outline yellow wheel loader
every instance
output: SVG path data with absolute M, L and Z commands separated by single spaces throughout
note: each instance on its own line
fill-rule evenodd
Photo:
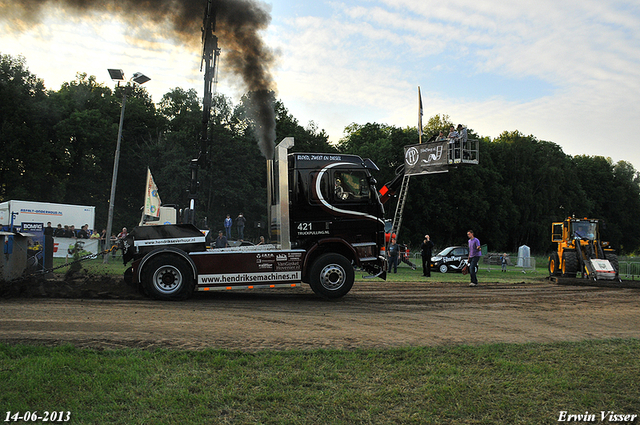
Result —
M 618 259 L 614 249 L 606 242 L 601 241 L 600 236 L 599 220 L 595 219 L 569 217 L 562 222 L 552 222 L 552 242 L 557 243 L 557 250 L 551 253 L 549 257 L 549 270 L 550 276 L 575 278 L 578 273 L 581 278 L 587 278 L 593 280 L 615 280 L 620 281 L 619 274 Z

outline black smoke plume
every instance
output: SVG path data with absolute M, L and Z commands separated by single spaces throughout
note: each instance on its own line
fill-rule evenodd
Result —
M 253 104 L 250 108 L 255 125 L 260 148 L 265 157 L 272 158 L 275 135 L 275 119 L 270 92 L 274 92 L 276 88 L 269 69 L 274 63 L 275 58 L 272 52 L 264 43 L 258 32 L 267 28 L 271 20 L 269 6 L 250 0 L 212 0 L 216 13 L 216 23 L 215 30 L 222 51 L 225 68 L 231 66 L 233 74 L 240 76 L 246 90 L 252 93 Z M 188 47 L 197 51 L 201 48 L 201 28 L 207 0 L 0 0 L 0 18 L 9 21 L 15 30 L 19 31 L 39 22 L 49 6 L 60 7 L 69 13 L 82 17 L 94 12 L 105 12 L 118 16 L 132 28 L 136 28 L 148 22 L 154 23 L 164 37 L 169 37 Z

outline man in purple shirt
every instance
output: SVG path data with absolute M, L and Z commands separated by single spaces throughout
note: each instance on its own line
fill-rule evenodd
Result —
M 478 265 L 479 260 L 482 254 L 481 251 L 480 241 L 474 236 L 474 232 L 470 229 L 467 233 L 469 240 L 468 242 L 469 246 L 469 270 L 471 282 L 469 286 L 477 286 L 478 282 L 476 274 L 476 270 Z

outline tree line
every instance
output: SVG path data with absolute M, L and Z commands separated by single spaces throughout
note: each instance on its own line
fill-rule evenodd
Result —
M 112 89 L 97 82 L 94 76 L 78 73 L 75 80 L 63 84 L 59 90 L 46 90 L 43 81 L 28 71 L 24 57 L 0 56 L 0 202 L 14 199 L 96 206 L 96 226 L 106 227 L 113 165 L 123 94 L 127 94 L 114 213 L 114 228 L 135 226 L 141 217 L 147 166 L 151 169 L 164 204 L 188 205 L 189 164 L 199 153 L 202 122 L 202 106 L 194 89 L 173 88 L 156 105 L 143 87 L 127 85 Z M 466 243 L 466 231 L 472 228 L 491 251 L 515 252 L 520 245 L 527 245 L 536 253 L 547 253 L 551 248 L 550 235 L 551 223 L 573 215 L 604 220 L 603 237 L 623 253 L 635 253 L 640 247 L 640 230 L 633 220 L 640 215 L 640 175 L 630 163 L 597 156 L 567 156 L 559 145 L 509 130 L 492 140 L 478 135 L 469 127 L 469 137 L 480 140 L 480 165 L 453 168 L 448 173 L 411 177 L 399 240 L 416 248 L 428 232 L 438 247 Z M 266 232 L 266 159 L 261 155 L 247 113 L 251 92 L 234 105 L 226 96 L 214 95 L 210 128 L 212 140 L 208 153 L 208 165 L 200 171 L 196 216 L 198 226 L 219 230 L 225 217 L 243 212 L 247 220 L 246 236 L 253 239 Z M 371 158 L 381 170 L 375 176 L 379 187 L 393 178 L 397 167 L 403 164 L 404 146 L 418 143 L 418 127 L 401 128 L 378 123 L 352 124 L 345 129 L 343 138 L 336 144 L 329 143 L 328 135 L 311 122 L 304 128 L 281 101 L 272 96 L 276 117 L 276 143 L 286 137 L 295 137 L 295 151 L 349 153 Z M 452 125 L 447 115 L 434 115 L 423 128 L 427 137 Z M 384 205 L 388 218 L 393 218 L 395 200 Z

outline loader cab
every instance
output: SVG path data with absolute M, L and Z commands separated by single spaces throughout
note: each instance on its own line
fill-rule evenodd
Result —
M 571 220 L 570 235 L 573 240 L 574 239 L 588 240 L 592 241 L 597 238 L 598 226 L 598 222 L 594 220 Z

